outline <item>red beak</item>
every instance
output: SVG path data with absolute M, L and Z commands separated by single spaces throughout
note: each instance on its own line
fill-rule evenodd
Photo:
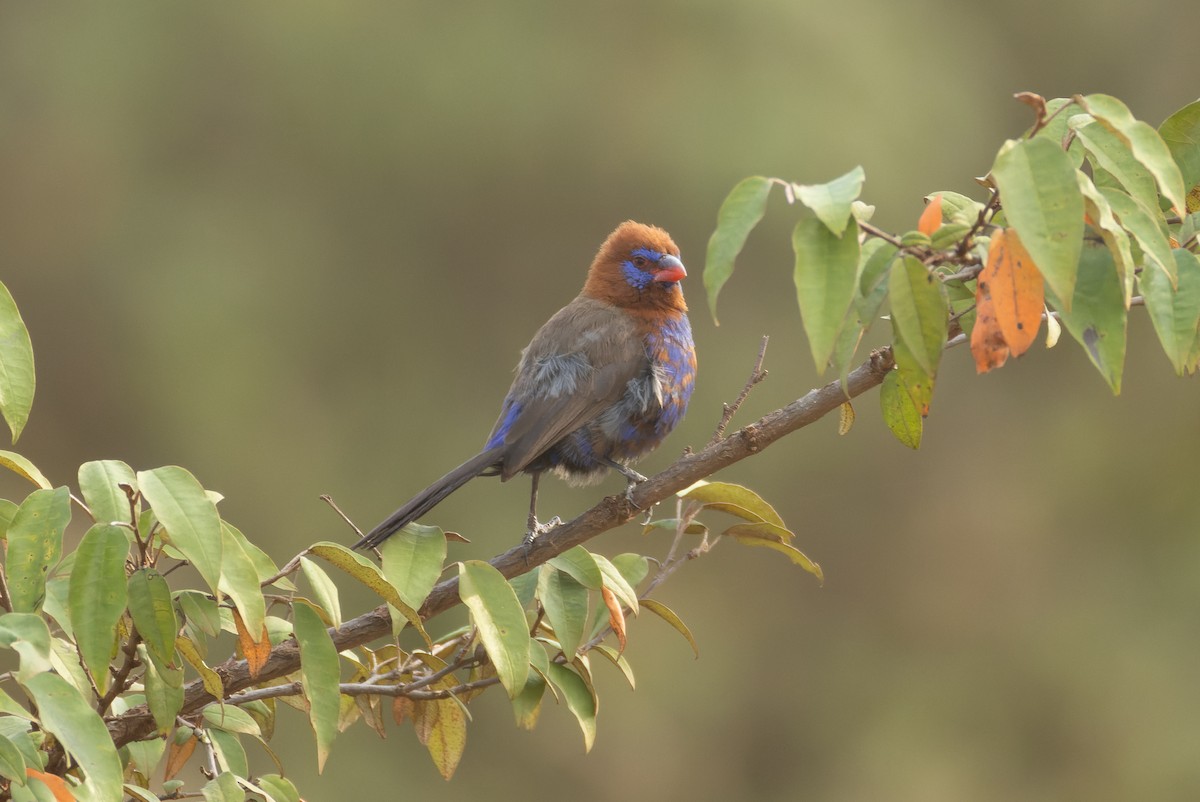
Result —
M 686 277 L 688 273 L 681 261 L 676 257 L 669 255 L 664 255 L 658 262 L 660 269 L 654 274 L 653 279 L 656 282 L 676 282 Z

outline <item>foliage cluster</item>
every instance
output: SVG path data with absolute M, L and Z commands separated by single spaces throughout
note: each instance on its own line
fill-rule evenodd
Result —
M 77 492 L 47 479 L 29 459 L 6 450 L 0 463 L 36 486 L 20 501 L 0 500 L 4 561 L 0 577 L 0 644 L 16 665 L 0 677 L 0 799 L 148 800 L 190 794 L 214 800 L 298 801 L 299 793 L 269 743 L 280 715 L 304 715 L 314 731 L 318 765 L 324 765 L 336 735 L 359 721 L 383 737 L 391 725 L 410 728 L 445 778 L 453 775 L 465 748 L 472 699 L 492 686 L 504 689 L 519 727 L 534 727 L 546 698 L 560 702 L 578 722 L 587 748 L 593 743 L 599 701 L 592 673 L 603 662 L 635 684 L 625 652 L 628 617 L 647 609 L 697 646 L 685 622 L 651 593 L 682 565 L 725 540 L 775 550 L 820 579 L 822 569 L 792 545 L 795 537 L 768 502 L 743 486 L 704 480 L 680 492 L 670 517 L 645 522 L 645 533 L 666 535 L 663 557 L 626 553 L 609 558 L 575 544 L 510 579 L 486 561 L 448 561 L 449 543 L 463 539 L 436 527 L 412 525 L 385 542 L 373 561 L 331 541 L 313 544 L 280 566 L 218 512 L 221 498 L 177 465 L 138 471 L 117 460 L 88 461 L 78 469 Z M 1065 325 L 1115 393 L 1120 390 L 1128 309 L 1144 304 L 1173 369 L 1182 376 L 1200 367 L 1200 102 L 1191 103 L 1156 129 L 1134 118 L 1120 101 L 1102 94 L 1048 101 L 1025 94 L 1036 121 L 1023 137 L 1003 144 L 983 184 L 984 201 L 949 191 L 933 193 L 914 231 L 893 235 L 870 224 L 872 209 L 858 200 L 865 179 L 860 168 L 821 186 L 753 176 L 737 185 L 722 205 L 703 277 L 712 309 L 774 186 L 805 210 L 792 233 L 795 284 L 803 323 L 817 367 L 831 366 L 844 386 L 864 334 L 879 319 L 891 319 L 895 368 L 881 378 L 883 417 L 902 443 L 918 447 L 943 354 L 949 346 L 968 342 L 979 372 L 995 369 L 1032 346 L 1043 320 L 1051 347 Z M 34 394 L 33 346 L 13 300 L 0 285 L 0 409 L 16 441 L 29 416 Z M 364 585 L 385 603 L 392 634 L 383 641 L 343 615 L 336 575 Z M 470 613 L 468 625 L 431 633 L 429 598 L 449 586 Z M 89 524 L 74 550 L 65 547 L 67 527 L 77 509 Z M 697 517 L 706 511 L 730 515 L 737 521 L 716 535 Z M 247 745 L 275 764 L 269 774 L 252 771 Z M 205 774 L 201 788 L 187 787 L 182 770 L 191 763 Z M 854 422 L 849 401 L 843 406 L 842 431 Z

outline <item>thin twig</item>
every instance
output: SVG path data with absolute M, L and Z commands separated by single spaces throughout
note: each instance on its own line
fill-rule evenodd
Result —
M 904 247 L 902 240 L 898 237 L 875 226 L 865 221 L 860 220 L 857 225 L 861 230 L 869 234 L 885 241 L 893 245 L 898 248 Z
M 343 512 L 329 494 L 322 494 L 319 498 L 331 507 L 356 533 L 359 538 L 362 538 L 364 534 L 344 512 Z
M 733 405 L 723 404 L 723 414 L 709 443 L 710 446 L 720 441 L 723 437 L 725 431 L 733 417 L 749 395 L 753 387 L 765 379 L 769 372 L 762 368 L 769 339 L 768 335 L 763 335 L 755 363 L 749 378 Z

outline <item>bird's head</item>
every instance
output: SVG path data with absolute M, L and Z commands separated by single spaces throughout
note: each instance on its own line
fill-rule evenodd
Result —
M 624 307 L 687 311 L 679 281 L 688 275 L 679 257 L 679 250 L 667 232 L 658 227 L 627 221 L 618 226 L 604 242 L 591 266 L 583 291 L 583 295 Z

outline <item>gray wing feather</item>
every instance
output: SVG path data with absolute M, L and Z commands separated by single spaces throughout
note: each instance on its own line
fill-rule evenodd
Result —
M 502 480 L 515 475 L 561 438 L 593 419 L 624 396 L 628 383 L 646 370 L 647 358 L 644 345 L 628 316 L 613 306 L 587 298 L 578 298 L 553 316 L 537 333 L 525 351 L 509 394 L 523 403 L 521 411 L 504 439 Z

